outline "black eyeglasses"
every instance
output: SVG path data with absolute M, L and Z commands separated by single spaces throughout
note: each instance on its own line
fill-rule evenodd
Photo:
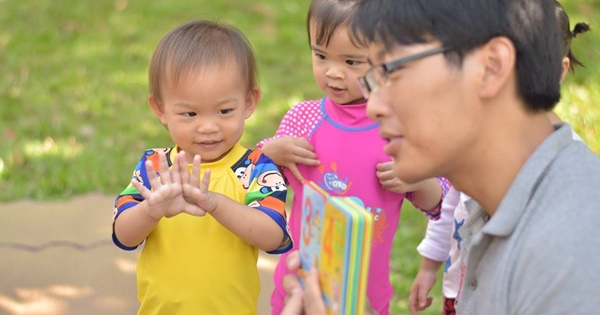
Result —
M 388 76 L 406 64 L 426 57 L 441 53 L 444 53 L 452 49 L 442 47 L 433 49 L 398 59 L 378 65 L 372 65 L 371 67 L 364 76 L 358 78 L 359 83 L 364 98 L 367 100 L 371 93 L 375 91 L 380 87 L 384 85 L 388 82 Z

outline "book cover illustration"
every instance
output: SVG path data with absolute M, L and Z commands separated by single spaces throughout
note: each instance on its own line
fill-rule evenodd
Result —
M 303 195 L 301 221 L 300 245 L 299 249 L 301 265 L 299 272 L 301 280 L 305 277 L 305 272 L 308 272 L 312 266 L 315 266 L 321 251 L 321 246 L 323 218 L 325 204 L 328 194 L 313 182 L 308 182 L 303 185 Z
M 372 216 L 361 206 L 348 197 L 336 197 L 330 196 L 313 182 L 306 182 L 304 186 L 300 251 L 301 261 L 301 268 L 300 273 L 301 279 L 314 265 L 319 271 L 319 277 L 324 301 L 329 315 L 346 314 L 363 314 L 364 310 L 373 221 Z

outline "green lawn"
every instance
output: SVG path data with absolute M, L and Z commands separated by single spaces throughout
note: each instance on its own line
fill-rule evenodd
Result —
M 220 1 L 198 0 L 165 1 L 153 0 L 78 1 L 56 0 L 0 0 L 0 149 L 0 201 L 28 198 L 45 200 L 65 198 L 88 192 L 115 194 L 127 183 L 129 174 L 143 149 L 153 146 L 166 146 L 170 144 L 169 136 L 152 115 L 146 103 L 147 90 L 146 77 L 147 64 L 154 47 L 163 35 L 177 25 L 192 19 L 203 18 L 216 19 L 235 24 L 247 35 L 254 46 L 259 63 L 260 81 L 264 96 L 258 111 L 249 122 L 244 142 L 249 146 L 274 132 L 283 113 L 293 104 L 303 99 L 320 97 L 321 93 L 313 82 L 304 23 L 308 0 L 238 0 Z M 563 100 L 558 107 L 559 116 L 570 122 L 595 152 L 600 154 L 600 94 L 599 31 L 580 35 L 574 42 L 574 50 L 586 66 L 566 78 Z M 406 293 L 418 266 L 418 257 L 414 248 L 422 236 L 426 221 L 420 213 L 405 210 L 397 240 L 392 279 L 400 291 L 394 312 L 405 312 Z M 572 21 L 600 21 L 600 2 L 596 0 L 563 0 Z M 426 314 L 439 314 L 436 310 Z

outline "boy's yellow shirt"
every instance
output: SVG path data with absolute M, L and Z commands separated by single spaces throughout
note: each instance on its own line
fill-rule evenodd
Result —
M 220 314 L 257 314 L 257 304 L 260 286 L 257 268 L 258 250 L 237 237 L 209 215 L 197 217 L 186 214 L 181 214 L 171 218 L 163 218 L 148 237 L 138 262 L 137 272 L 138 278 L 138 297 L 141 304 L 138 314 L 142 315 L 161 314 L 177 315 Z M 239 202 L 244 204 L 246 193 L 231 167 L 247 150 L 238 144 L 227 156 L 218 162 L 202 164 L 202 169 L 211 168 L 210 190 L 222 193 Z

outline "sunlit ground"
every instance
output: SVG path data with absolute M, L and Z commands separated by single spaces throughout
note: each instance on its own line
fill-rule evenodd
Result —
M 0 296 L 0 314 L 15 315 L 113 315 L 135 314 L 138 306 L 135 275 L 137 260 L 140 250 L 129 252 L 118 249 L 110 240 L 113 197 L 93 194 L 81 196 L 65 202 L 43 202 L 23 201 L 0 204 Z M 259 299 L 259 314 L 270 314 L 269 297 L 273 289 L 272 274 L 279 256 L 261 253 L 257 264 L 260 276 L 262 289 Z

